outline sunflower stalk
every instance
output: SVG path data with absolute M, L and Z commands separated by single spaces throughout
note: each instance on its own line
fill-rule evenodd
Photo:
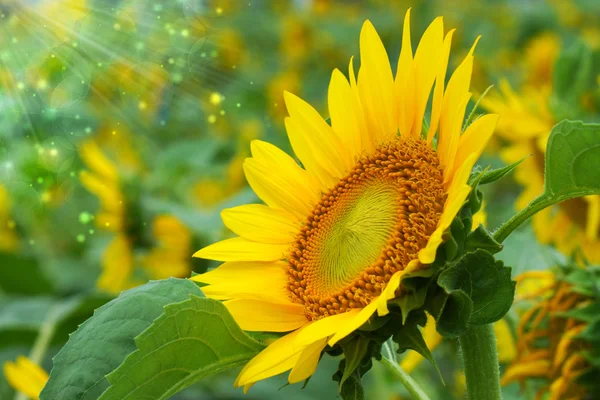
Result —
M 381 363 L 389 369 L 399 380 L 408 391 L 414 399 L 421 400 L 429 400 L 428 396 L 413 378 L 401 368 L 397 361 L 396 355 L 394 351 L 393 342 L 389 340 L 382 345 L 382 354 Z
M 499 374 L 499 367 L 496 338 L 492 323 L 487 325 L 472 326 L 465 333 L 459 337 L 459 341 L 463 354 L 464 368 L 466 379 L 467 393 L 468 399 L 475 400 L 496 400 L 501 399 L 501 394 Z

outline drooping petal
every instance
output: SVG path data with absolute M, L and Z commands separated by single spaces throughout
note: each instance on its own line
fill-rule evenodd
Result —
M 377 141 L 387 141 L 397 133 L 398 127 L 396 97 L 394 93 L 394 80 L 388 56 L 381 40 L 371 22 L 366 20 L 361 30 L 360 37 L 360 50 L 361 66 L 359 72 L 358 85 L 361 101 L 367 117 L 367 122 L 373 138 Z
M 378 302 L 374 298 L 369 304 L 357 313 L 353 313 L 343 325 L 341 325 L 334 335 L 329 339 L 328 343 L 331 347 L 350 334 L 361 326 L 373 315 L 377 308 Z
M 322 184 L 330 184 L 332 178 L 339 178 L 343 176 L 349 167 L 346 160 L 341 156 L 339 150 L 343 146 L 333 130 L 325 121 L 314 108 L 303 100 L 289 92 L 284 92 L 284 98 L 290 117 L 285 120 L 287 133 L 294 152 L 298 157 L 307 171 L 319 179 Z
M 443 21 L 442 17 L 437 17 L 429 26 L 424 33 L 415 54 L 414 61 L 414 81 L 415 85 L 414 110 L 414 120 L 412 124 L 411 136 L 419 138 L 420 137 L 424 114 L 431 91 L 432 86 L 438 72 L 440 60 L 443 60 Z
M 226 301 L 223 303 L 241 328 L 246 331 L 265 332 L 289 332 L 297 329 L 304 325 L 308 322 L 304 313 L 304 306 L 290 301 L 286 304 L 269 302 L 251 299 L 235 299 Z
M 221 217 L 225 226 L 238 235 L 249 240 L 263 243 L 278 244 L 292 243 L 300 228 L 300 222 L 292 217 L 285 211 L 258 204 L 249 204 L 226 209 L 221 212 Z
M 327 344 L 326 337 L 306 347 L 302 352 L 298 360 L 289 375 L 288 380 L 290 384 L 301 382 L 311 377 L 317 368 L 321 353 Z
M 387 305 L 387 302 L 395 297 L 395 291 L 399 288 L 402 278 L 409 273 L 413 272 L 419 268 L 419 264 L 416 260 L 412 260 L 402 271 L 398 271 L 393 274 L 382 293 L 376 300 L 377 304 L 377 311 L 379 316 L 383 316 L 388 314 L 389 312 Z
M 308 345 L 301 346 L 296 343 L 296 338 L 303 329 L 299 329 L 288 334 L 276 340 L 246 364 L 238 376 L 234 384 L 235 387 L 246 386 L 255 382 L 277 375 L 293 368 L 299 359 L 301 354 Z
M 287 264 L 283 262 L 226 262 L 214 270 L 194 276 L 191 280 L 208 284 L 202 289 L 206 296 L 220 300 L 241 299 L 252 299 L 283 303 L 289 303 L 289 294 L 286 288 L 288 281 L 286 273 Z
M 274 261 L 283 259 L 285 254 L 289 248 L 289 244 L 268 244 L 250 241 L 241 237 L 237 237 L 218 242 L 208 246 L 196 252 L 193 256 L 206 259 L 221 261 Z
M 352 310 L 339 314 L 333 315 L 314 321 L 309 325 L 303 328 L 297 339 L 298 344 L 303 345 L 307 345 L 328 337 L 336 333 L 339 328 L 347 323 L 360 313 L 361 309 L 350 309 Z

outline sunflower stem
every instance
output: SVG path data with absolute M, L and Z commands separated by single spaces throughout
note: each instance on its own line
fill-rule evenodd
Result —
M 384 365 L 395 375 L 411 395 L 413 399 L 420 400 L 429 400 L 428 396 L 413 378 L 400 367 L 396 359 L 392 343 L 385 342 L 382 347 L 383 352 L 381 362 Z
M 547 207 L 566 199 L 557 199 L 551 196 L 542 195 L 531 202 L 527 207 L 520 211 L 499 227 L 493 234 L 494 239 L 499 243 L 501 243 L 515 230 L 532 216 Z
M 501 393 L 499 375 L 499 367 L 496 338 L 492 323 L 487 325 L 473 326 L 468 329 L 464 334 L 459 337 L 459 342 L 463 353 L 464 369 L 466 378 L 467 396 L 468 400 L 501 400 Z

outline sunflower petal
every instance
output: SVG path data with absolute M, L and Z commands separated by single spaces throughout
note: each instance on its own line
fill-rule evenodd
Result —
M 332 178 L 339 178 L 345 174 L 347 166 L 339 150 L 343 146 L 333 130 L 325 121 L 314 108 L 303 100 L 289 92 L 284 92 L 284 98 L 290 117 L 285 119 L 287 133 L 294 151 L 308 172 L 318 178 L 322 184 L 330 184 Z
M 128 288 L 128 283 L 133 271 L 133 256 L 130 243 L 125 235 L 119 234 L 111 241 L 102 256 L 102 272 L 97 282 L 97 287 L 112 293 L 117 293 Z
M 410 136 L 413 122 L 414 122 L 414 113 L 413 109 L 414 99 L 414 67 L 410 28 L 410 9 L 408 9 L 405 15 L 403 28 L 402 45 L 398 61 L 396 78 L 394 84 L 396 97 L 398 104 L 398 121 L 400 134 Z
M 394 80 L 388 56 L 379 36 L 371 22 L 367 19 L 363 25 L 360 35 L 360 57 L 361 65 L 358 80 L 358 86 L 362 104 L 366 113 L 368 125 L 375 141 L 385 141 L 397 133 L 398 127 L 396 99 L 394 92 Z
M 472 154 L 476 155 L 476 159 L 478 159 L 487 144 L 493 133 L 498 120 L 498 115 L 492 114 L 488 114 L 479 118 L 468 127 L 460 138 L 454 164 L 453 171 L 450 177 L 451 180 L 465 160 Z
M 295 330 L 306 324 L 308 322 L 304 313 L 304 306 L 290 301 L 286 304 L 269 302 L 251 299 L 235 299 L 223 302 L 231 314 L 240 328 L 246 331 L 267 332 L 287 332 Z
M 256 195 L 268 205 L 273 208 L 287 211 L 294 215 L 297 219 L 304 219 L 312 210 L 312 205 L 310 200 L 296 195 L 296 188 L 299 186 L 297 181 L 290 176 L 285 176 L 275 175 L 273 169 L 262 164 L 258 161 L 252 158 L 247 158 L 244 162 L 243 166 L 247 181 L 252 188 Z
M 356 107 L 357 103 L 354 98 L 355 94 L 350 84 L 343 74 L 336 68 L 332 74 L 328 90 L 328 105 L 332 128 L 347 148 L 347 157 L 346 164 L 348 170 L 354 165 L 356 156 L 361 152 L 361 125 L 358 119 L 360 114 L 362 114 L 362 110 Z
M 414 110 L 414 120 L 412 124 L 412 136 L 416 137 L 420 137 L 424 114 L 431 91 L 432 86 L 437 74 L 443 48 L 443 21 L 442 17 L 437 17 L 429 26 L 424 33 L 417 48 L 414 59 L 414 77 L 415 87 Z
M 235 387 L 246 386 L 261 380 L 277 375 L 293 368 L 299 359 L 302 352 L 308 346 L 299 346 L 296 342 L 296 337 L 302 329 L 298 329 L 276 340 L 246 364 L 238 376 L 234 384 Z
M 432 108 L 429 126 L 429 130 L 427 134 L 427 143 L 431 144 L 438 128 L 441 114 L 444 94 L 444 89 L 448 63 L 452 39 L 455 30 L 451 30 L 446 35 L 443 44 L 442 54 L 438 63 L 438 68 L 432 102 Z
M 289 303 L 289 294 L 286 289 L 288 279 L 285 271 L 287 264 L 283 262 L 226 262 L 214 270 L 190 278 L 190 280 L 209 284 L 202 289 L 206 296 L 220 300 L 241 299 L 253 299 L 279 303 Z
M 290 384 L 301 382 L 311 377 L 317 368 L 321 353 L 327 344 L 327 340 L 324 338 L 306 347 L 302 352 L 296 364 L 293 368 L 289 375 L 288 380 Z
M 297 339 L 299 345 L 307 345 L 333 335 L 342 326 L 353 319 L 356 315 L 360 313 L 360 309 L 352 309 L 344 313 L 329 316 L 315 321 L 303 328 Z
M 282 259 L 289 248 L 289 244 L 268 244 L 250 241 L 241 237 L 237 237 L 218 242 L 208 246 L 196 252 L 193 256 L 194 257 L 220 261 L 274 261 Z
M 332 346 L 353 332 L 365 323 L 373 314 L 377 310 L 378 303 L 375 298 L 366 307 L 360 310 L 360 312 L 352 314 L 346 323 L 340 326 L 340 327 L 333 336 L 329 339 L 328 344 Z
M 249 204 L 226 209 L 221 212 L 221 217 L 225 226 L 238 235 L 249 240 L 263 243 L 278 244 L 292 243 L 300 228 L 299 222 L 284 211 L 275 209 L 264 205 L 256 204 Z
M 93 171 L 104 179 L 113 183 L 117 183 L 119 180 L 118 172 L 114 163 L 109 159 L 104 154 L 96 143 L 92 141 L 88 141 L 81 144 L 79 154 L 86 165 Z

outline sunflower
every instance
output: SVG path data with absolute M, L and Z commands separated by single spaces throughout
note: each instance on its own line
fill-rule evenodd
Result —
M 10 361 L 6 361 L 3 366 L 4 374 L 9 384 L 15 389 L 32 399 L 37 400 L 43 388 L 46 384 L 49 378 L 48 373 L 38 365 L 28 358 L 24 356 L 18 356 L 15 362 Z
M 453 30 L 444 37 L 443 18 L 436 18 L 425 32 L 414 54 L 411 47 L 410 15 L 407 11 L 404 24 L 403 42 L 395 78 L 385 49 L 371 21 L 364 22 L 360 36 L 361 65 L 357 79 L 351 59 L 348 79 L 337 69 L 333 71 L 328 92 L 331 126 L 308 104 L 288 91 L 283 95 L 289 114 L 285 124 L 292 147 L 302 166 L 280 149 L 266 142 L 251 142 L 252 157 L 245 160 L 244 169 L 247 180 L 254 191 L 265 203 L 240 206 L 224 210 L 221 215 L 226 226 L 239 236 L 213 244 L 197 252 L 194 256 L 224 262 L 219 268 L 191 279 L 209 285 L 202 288 L 208 297 L 221 300 L 244 331 L 285 332 L 242 369 L 234 385 L 247 389 L 256 382 L 291 369 L 289 383 L 302 382 L 314 373 L 323 348 L 336 344 L 365 323 L 372 315 L 388 315 L 387 301 L 397 296 L 402 276 L 428 267 L 435 259 L 438 246 L 444 241 L 444 234 L 471 191 L 467 181 L 474 164 L 492 134 L 497 115 L 485 115 L 470 124 L 462 134 L 465 109 L 471 95 L 469 89 L 475 44 L 444 86 Z M 426 123 L 424 117 L 433 83 L 431 116 Z
M 15 230 L 15 223 L 10 216 L 11 204 L 8 192 L 4 186 L 0 185 L 0 251 L 8 251 L 6 252 L 14 251 L 18 246 L 19 242 Z
M 502 137 L 507 143 L 504 149 L 500 151 L 500 155 L 505 162 L 512 163 L 525 159 L 514 174 L 515 180 L 525 189 L 515 202 L 516 209 L 523 209 L 534 199 L 544 191 L 544 170 L 546 145 L 553 126 L 558 122 L 553 115 L 550 108 L 552 85 L 549 79 L 524 85 L 519 92 L 515 91 L 506 80 L 501 80 L 499 94 L 489 94 L 480 103 L 490 111 L 502 115 L 497 127 L 498 136 Z M 600 196 L 594 195 L 565 201 L 554 207 L 544 209 L 532 217 L 533 228 L 540 242 L 547 244 L 552 244 L 565 254 L 572 254 L 577 248 L 581 249 L 585 258 L 593 263 L 600 262 Z M 546 46 L 550 48 L 551 39 L 546 38 Z M 536 71 L 536 67 L 532 66 L 530 72 Z M 534 48 L 542 45 L 537 43 Z
M 599 269 L 593 266 L 586 270 L 576 267 L 564 267 L 559 270 L 527 272 L 517 277 L 518 285 L 536 288 L 523 296 L 520 300 L 533 300 L 535 304 L 522 315 L 518 328 L 518 356 L 507 369 L 502 378 L 503 386 L 518 381 L 523 387 L 527 381 L 537 380 L 540 385 L 536 399 L 546 395 L 549 400 L 568 398 L 573 399 L 596 398 L 600 387 L 597 382 L 600 353 L 597 341 L 599 299 L 597 290 Z M 539 280 L 545 281 L 543 285 L 537 284 Z
M 124 193 L 133 191 L 127 188 L 127 179 L 123 179 L 116 164 L 112 162 L 94 141 L 88 141 L 81 144 L 80 151 L 81 158 L 91 171 L 84 170 L 80 174 L 80 179 L 84 187 L 99 198 L 101 210 L 95 216 L 96 225 L 101 229 L 115 233 L 113 238 L 102 255 L 102 272 L 97 282 L 99 288 L 108 292 L 115 293 L 144 283 L 144 279 L 135 278 L 136 251 L 141 250 L 145 252 L 140 261 L 144 278 L 161 279 L 173 276 L 180 277 L 188 275 L 190 268 L 188 259 L 191 240 L 191 234 L 188 228 L 174 216 L 166 215 L 156 215 L 152 221 L 152 237 L 148 241 L 144 236 L 143 227 L 139 216 L 140 212 L 134 198 Z

